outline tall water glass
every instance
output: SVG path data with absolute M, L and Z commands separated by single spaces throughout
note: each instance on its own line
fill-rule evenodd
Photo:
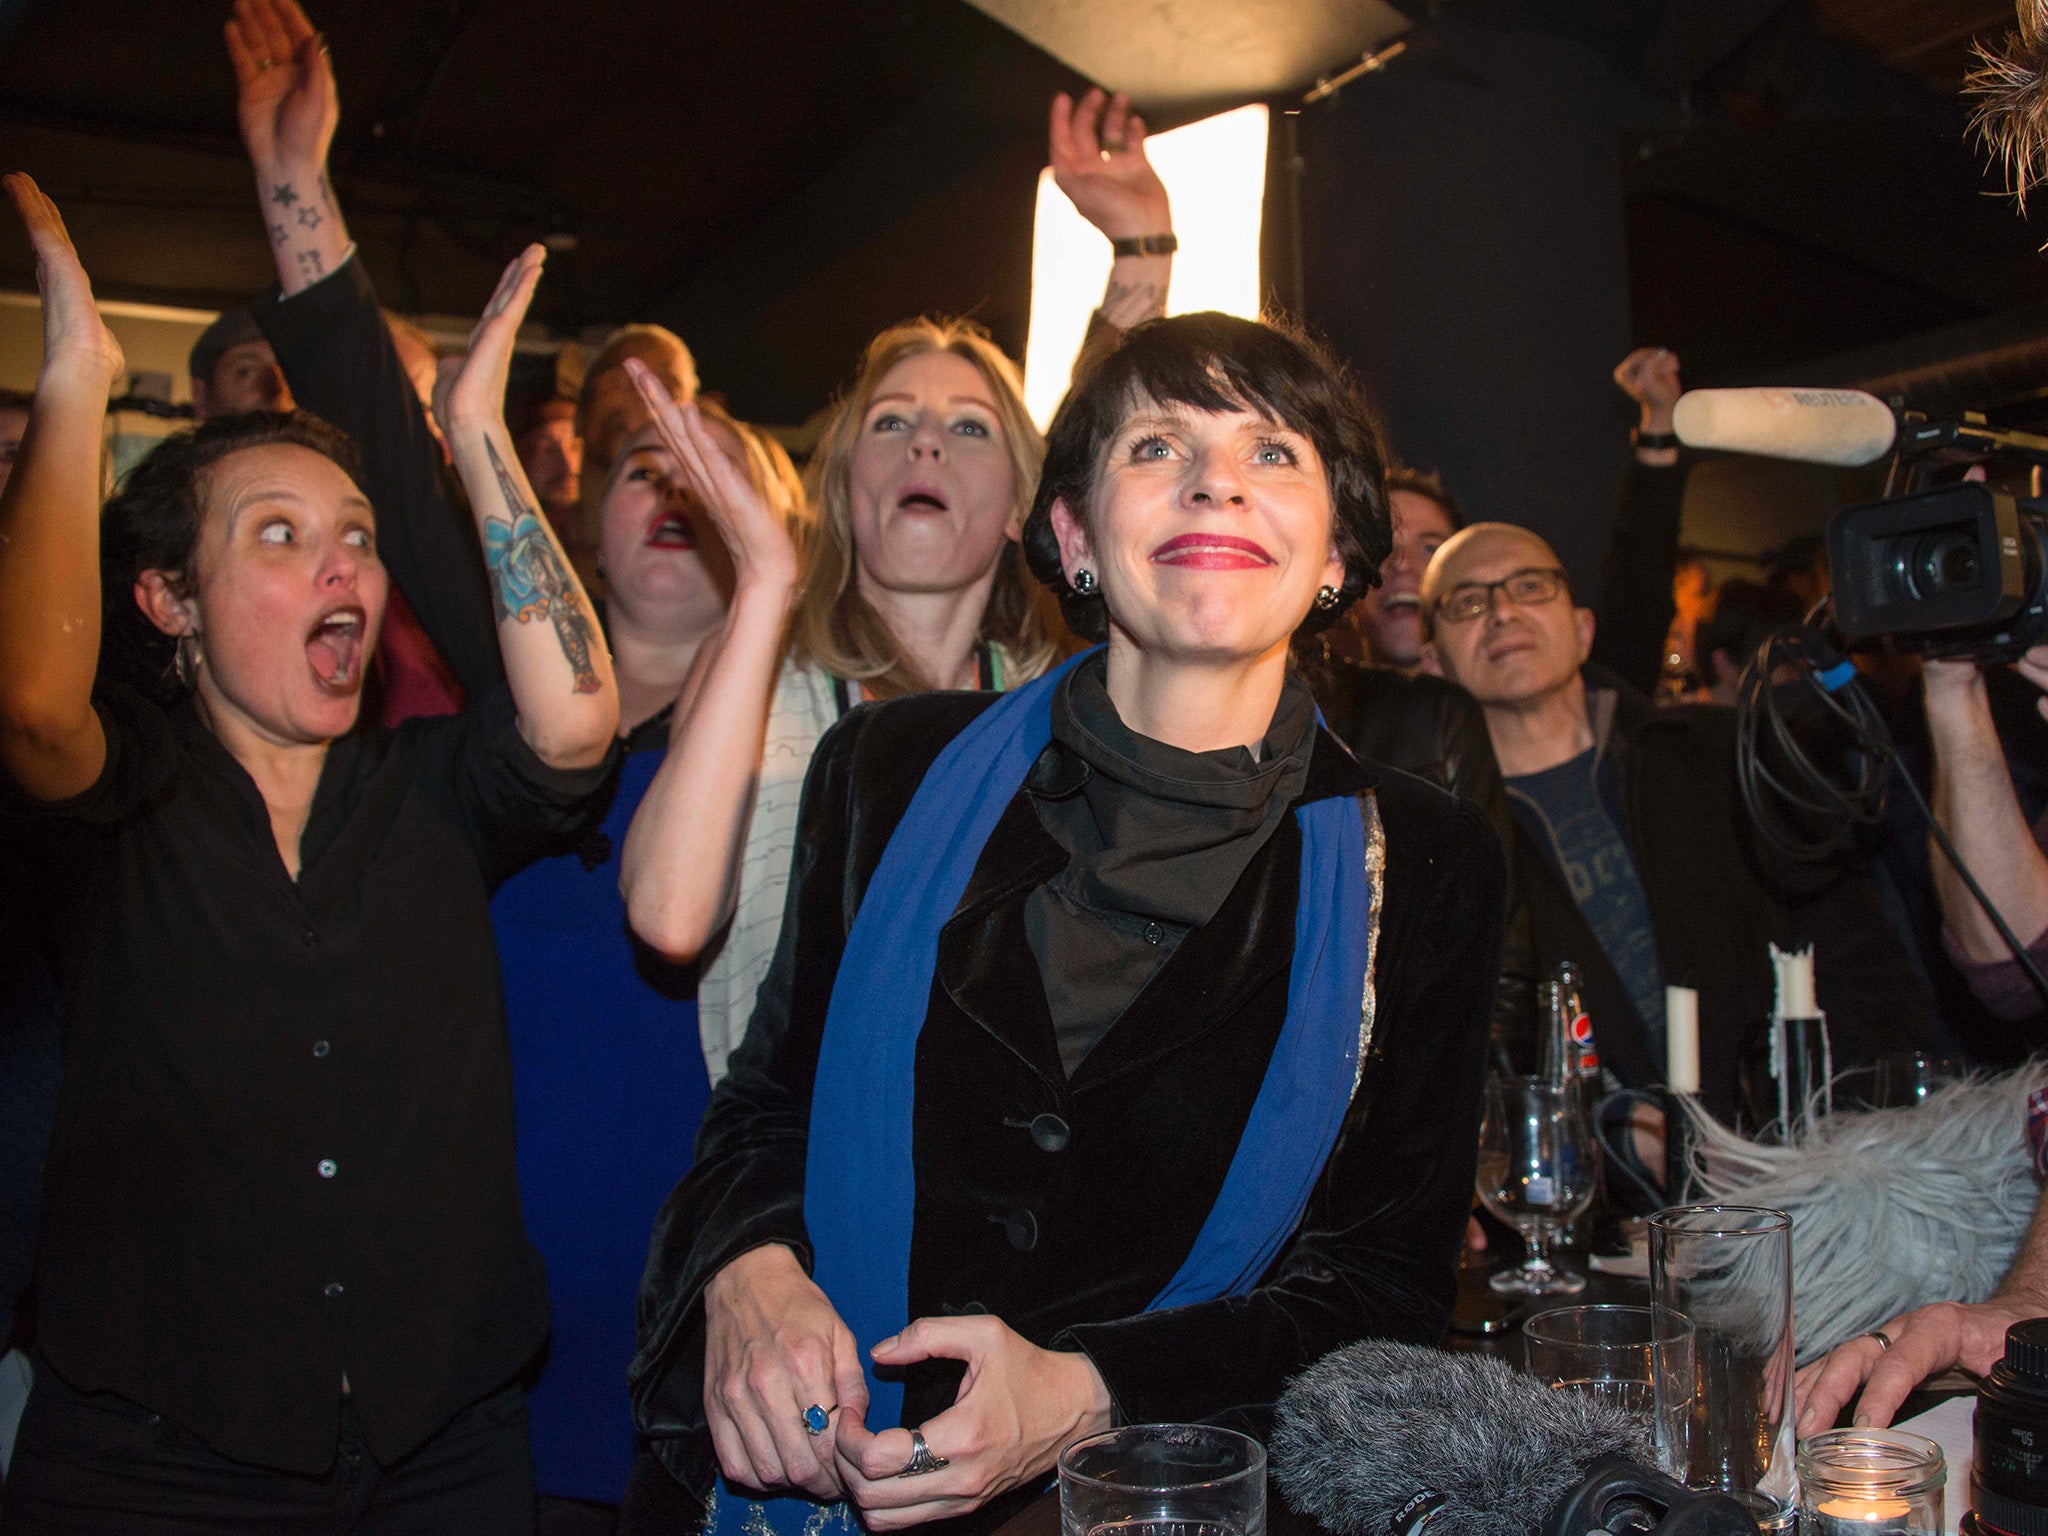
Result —
M 1664 1308 L 1616 1305 L 1562 1307 L 1535 1314 L 1522 1325 L 1527 1373 L 1555 1389 L 1580 1391 L 1621 1409 L 1650 1418 L 1655 1426 L 1656 1465 L 1668 1475 L 1681 1478 L 1685 1474 L 1688 1421 L 1694 1394 L 1692 1331 L 1687 1320 Z
M 1487 1209 L 1521 1233 L 1528 1255 L 1522 1266 L 1495 1274 L 1488 1283 L 1495 1292 L 1535 1296 L 1577 1293 L 1587 1285 L 1584 1276 L 1551 1261 L 1550 1247 L 1558 1232 L 1584 1211 L 1594 1195 L 1597 1179 L 1597 1152 L 1582 1093 L 1575 1084 L 1536 1077 L 1493 1075 L 1487 1080 L 1475 1190 Z
M 1691 1323 L 1696 1380 L 1682 1480 L 1697 1490 L 1722 1491 L 1739 1499 L 1767 1532 L 1791 1529 L 1797 1505 L 1793 1404 L 1794 1349 L 1791 1264 L 1792 1221 L 1784 1213 L 1759 1207 L 1699 1205 L 1670 1208 L 1650 1218 L 1650 1257 L 1652 1304 L 1677 1314 Z
M 1109 1431 L 1078 1441 L 1061 1453 L 1058 1465 L 1063 1536 L 1265 1536 L 1266 1454 L 1260 1442 L 1232 1431 L 1203 1425 L 1137 1425 Z

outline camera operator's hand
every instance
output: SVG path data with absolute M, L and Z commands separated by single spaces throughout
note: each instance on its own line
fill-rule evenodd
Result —
M 2016 670 L 2039 689 L 2048 690 L 2048 644 L 2033 646 L 2015 664 Z M 2048 696 L 2036 701 L 2044 718 L 2048 718 Z

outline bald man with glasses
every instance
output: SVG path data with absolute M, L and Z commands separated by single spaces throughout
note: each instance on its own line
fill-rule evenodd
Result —
M 1743 1111 L 1741 1061 L 1756 1052 L 1774 1001 L 1768 947 L 1816 944 L 1819 997 L 1830 1021 L 1837 1071 L 1890 1050 L 1919 1048 L 1931 1037 L 1931 1007 L 1861 868 L 1774 869 L 1758 846 L 1736 786 L 1734 713 L 1709 705 L 1659 709 L 1621 678 L 1590 662 L 1595 616 L 1575 603 L 1565 570 L 1545 540 L 1514 525 L 1480 522 L 1441 545 L 1424 575 L 1421 602 L 1430 640 L 1425 664 L 1467 689 L 1481 706 L 1515 816 L 1512 868 L 1527 905 L 1540 975 L 1567 958 L 1579 967 L 1603 1065 L 1622 1086 L 1650 1086 L 1665 1079 L 1665 985 L 1686 985 L 1700 992 L 1702 1100 L 1718 1117 L 1733 1121 Z

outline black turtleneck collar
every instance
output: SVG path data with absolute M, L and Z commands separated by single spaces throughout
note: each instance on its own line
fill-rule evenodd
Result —
M 1290 674 L 1257 758 L 1244 747 L 1192 753 L 1139 734 L 1123 723 L 1107 690 L 1105 663 L 1099 656 L 1070 672 L 1051 699 L 1051 743 L 1027 782 L 1042 822 L 1070 856 L 1066 868 L 1029 896 L 1025 912 L 1027 935 L 1039 964 L 1063 1059 L 1070 1073 L 1128 1006 L 1189 929 L 1209 921 L 1304 789 L 1316 735 L 1314 702 L 1306 686 Z

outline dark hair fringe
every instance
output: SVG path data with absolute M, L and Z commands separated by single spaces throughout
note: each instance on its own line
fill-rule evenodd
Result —
M 2026 193 L 2048 173 L 2048 0 L 2017 0 L 2017 29 L 2008 33 L 1996 49 L 1972 44 L 1978 64 L 1963 81 L 1964 94 L 1977 98 L 1970 125 L 2006 171 L 2009 189 L 2024 213 Z
M 1384 481 L 1387 492 L 1404 491 L 1427 498 L 1444 512 L 1454 532 L 1462 530 L 1466 525 L 1466 519 L 1461 506 L 1436 471 L 1419 469 L 1404 465 L 1394 465 L 1387 470 Z
M 1022 541 L 1032 573 L 1058 595 L 1068 624 L 1077 633 L 1096 642 L 1106 638 L 1109 617 L 1100 591 L 1083 596 L 1067 582 L 1049 513 L 1055 500 L 1063 500 L 1084 520 L 1088 517 L 1097 469 L 1109 444 L 1140 402 L 1183 405 L 1205 412 L 1248 410 L 1309 437 L 1323 463 L 1332 498 L 1333 538 L 1346 570 L 1338 602 L 1329 608 L 1312 607 L 1296 634 L 1303 638 L 1334 625 L 1347 606 L 1377 581 L 1393 542 L 1385 492 L 1385 454 L 1373 416 L 1351 374 L 1326 348 L 1284 317 L 1256 322 L 1212 311 L 1154 320 L 1136 327 L 1068 393 L 1048 430 L 1045 465 Z
M 168 703 L 187 691 L 176 675 L 177 639 L 158 629 L 136 602 L 135 586 L 144 571 L 162 571 L 175 591 L 188 596 L 196 590 L 194 563 L 204 513 L 205 483 L 212 466 L 237 451 L 275 444 L 298 445 L 329 459 L 360 485 L 360 459 L 354 444 L 338 429 L 308 412 L 256 412 L 216 417 L 164 439 L 135 466 L 102 511 L 100 542 L 102 629 L 98 676 Z

